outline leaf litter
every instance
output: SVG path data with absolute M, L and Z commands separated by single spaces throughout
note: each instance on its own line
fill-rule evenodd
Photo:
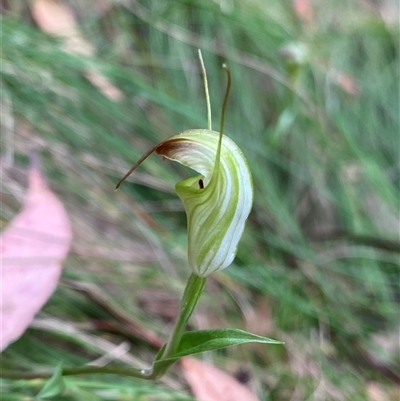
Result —
M 69 251 L 72 238 L 72 232 L 70 222 L 63 204 L 50 189 L 38 166 L 35 156 L 29 172 L 29 185 L 24 206 L 20 212 L 9 224 L 2 233 L 0 239 L 1 275 L 0 328 L 0 351 L 4 350 L 10 344 L 18 339 L 26 330 L 36 314 L 44 305 L 56 288 L 62 269 L 62 263 Z

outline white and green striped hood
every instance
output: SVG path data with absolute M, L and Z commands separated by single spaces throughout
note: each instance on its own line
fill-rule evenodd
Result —
M 172 137 L 153 148 L 159 154 L 171 160 L 176 161 L 197 171 L 200 175 L 185 180 L 176 184 L 176 191 L 184 204 L 187 216 L 188 232 L 188 256 L 189 264 L 194 273 L 202 277 L 223 269 L 231 264 L 235 256 L 238 243 L 243 233 L 245 222 L 250 212 L 253 201 L 253 188 L 251 174 L 246 160 L 240 149 L 231 139 L 224 135 L 219 145 L 220 133 L 204 129 L 186 131 Z

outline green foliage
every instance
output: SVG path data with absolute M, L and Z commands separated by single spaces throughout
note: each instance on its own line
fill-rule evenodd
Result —
M 60 362 L 56 368 L 53 375 L 40 391 L 35 398 L 36 400 L 49 399 L 61 396 L 64 391 L 66 386 L 62 377 L 62 362 Z
M 65 203 L 74 224 L 74 247 L 63 272 L 63 282 L 41 316 L 58 321 L 53 330 L 34 327 L 2 354 L 2 368 L 24 371 L 52 369 L 63 359 L 63 366 L 75 366 L 94 361 L 125 340 L 132 346 L 127 356 L 117 362 L 136 366 L 135 354 L 146 367 L 154 352 L 153 347 L 132 333 L 106 333 L 95 324 L 114 319 L 109 313 L 67 285 L 67 278 L 96 284 L 141 325 L 164 339 L 169 318 L 154 296 L 165 291 L 178 297 L 188 274 L 186 258 L 186 224 L 183 208 L 173 191 L 174 183 L 193 174 L 180 166 L 151 157 L 115 195 L 115 184 L 145 150 L 175 133 L 207 126 L 201 74 L 197 66 L 197 47 L 202 49 L 207 69 L 213 109 L 213 125 L 217 128 L 225 81 L 221 65 L 226 61 L 233 75 L 232 97 L 228 106 L 225 132 L 243 149 L 253 175 L 255 204 L 234 265 L 216 277 L 199 306 L 203 317 L 222 326 L 235 319 L 243 326 L 256 313 L 261 335 L 281 339 L 285 346 L 241 349 L 234 347 L 217 353 L 214 359 L 235 369 L 249 368 L 262 400 L 310 399 L 324 382 L 322 400 L 366 400 L 366 383 L 381 382 L 389 395 L 399 356 L 386 345 L 399 328 L 398 310 L 399 292 L 398 233 L 399 165 L 398 33 L 396 25 L 382 20 L 378 10 L 366 10 L 361 2 L 314 2 L 314 22 L 303 22 L 294 14 L 290 2 L 190 1 L 110 2 L 106 13 L 79 1 L 69 1 L 78 16 L 85 39 L 96 46 L 97 55 L 86 57 L 63 52 L 60 39 L 49 38 L 34 26 L 24 5 L 14 14 L 4 14 L 1 23 L 2 156 L 14 155 L 13 169 L 4 169 L 1 216 L 3 227 L 20 208 L 29 149 L 39 146 L 49 182 Z M 104 400 L 109 399 L 164 400 L 189 399 L 173 369 L 162 383 L 154 385 L 126 378 L 84 376 L 66 378 L 65 400 Z M 35 396 L 44 385 L 44 380 L 2 381 L 3 400 Z M 117 102 L 105 97 L 84 75 L 93 66 L 123 92 L 123 99 Z M 306 51 L 300 62 L 293 67 L 292 49 Z M 73 326 L 78 331 L 67 333 L 60 322 Z M 268 333 L 261 323 L 269 320 Z M 148 291 L 154 295 L 149 307 Z
M 236 329 L 216 329 L 214 330 L 201 330 L 186 332 L 184 334 L 177 350 L 174 354 L 168 357 L 168 359 L 174 359 L 207 351 L 216 350 L 230 346 L 244 344 L 253 342 L 265 344 L 282 344 L 282 342 L 274 340 Z M 160 351 L 160 355 L 162 355 L 162 351 Z M 164 358 L 160 360 L 165 360 Z

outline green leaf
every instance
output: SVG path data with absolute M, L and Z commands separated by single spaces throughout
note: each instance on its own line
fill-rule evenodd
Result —
M 53 375 L 40 391 L 35 398 L 35 400 L 48 399 L 60 395 L 65 389 L 65 384 L 62 377 L 62 361 L 57 366 Z
M 229 328 L 227 329 L 205 330 L 193 331 L 184 333 L 176 353 L 170 355 L 166 358 L 161 358 L 155 361 L 155 365 L 169 365 L 175 362 L 182 357 L 199 353 L 206 351 L 214 350 L 230 346 L 248 343 L 283 344 L 282 342 L 260 336 L 242 330 Z M 158 356 L 162 355 L 161 349 Z

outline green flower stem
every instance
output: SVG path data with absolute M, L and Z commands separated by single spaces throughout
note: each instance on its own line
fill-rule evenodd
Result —
M 173 329 L 171 333 L 164 352 L 161 358 L 166 358 L 175 352 L 179 345 L 182 336 L 187 325 L 188 321 L 196 306 L 206 282 L 206 278 L 200 277 L 192 272 L 185 289 L 181 303 L 179 314 Z
M 176 352 L 178 348 L 188 322 L 198 302 L 205 285 L 206 278 L 201 277 L 196 274 L 192 273 L 187 283 L 182 299 L 178 316 L 173 329 L 162 353 L 154 362 L 152 369 L 148 372 L 146 372 L 146 379 L 155 379 L 162 376 L 174 362 L 163 364 L 159 364 L 158 362 L 171 356 Z

